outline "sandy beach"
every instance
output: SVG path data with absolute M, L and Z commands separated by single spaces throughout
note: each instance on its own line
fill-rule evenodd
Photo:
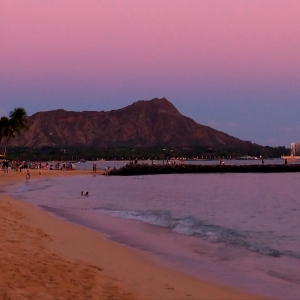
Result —
M 226 287 L 203 281 L 170 269 L 155 265 L 147 258 L 137 251 L 106 239 L 98 233 L 78 225 L 66 222 L 51 215 L 28 203 L 10 198 L 0 193 L 0 299 L 163 299 L 263 299 L 262 297 L 251 295 Z M 40 176 L 74 176 L 93 173 L 90 171 L 43 171 L 42 175 L 34 169 L 31 173 L 31 180 Z M 0 185 L 12 184 L 25 179 L 25 173 L 9 171 L 8 175 L 1 172 Z

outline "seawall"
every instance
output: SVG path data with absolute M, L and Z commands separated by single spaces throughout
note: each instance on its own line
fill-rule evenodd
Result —
M 262 164 L 246 165 L 194 165 L 196 164 L 191 165 L 187 164 L 181 165 L 159 165 L 137 164 L 129 164 L 117 170 L 112 170 L 108 175 L 119 175 L 123 176 L 138 175 L 170 174 L 181 173 L 279 173 L 296 172 L 300 172 L 300 164 L 272 164 L 264 165 Z

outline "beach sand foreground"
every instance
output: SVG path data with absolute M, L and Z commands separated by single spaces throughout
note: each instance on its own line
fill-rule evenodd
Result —
M 98 233 L 78 225 L 66 222 L 51 215 L 30 204 L 10 198 L 2 193 L 0 197 L 0 299 L 135 299 L 260 299 L 264 298 L 247 294 L 233 289 L 203 281 L 170 269 L 156 266 L 139 252 L 114 242 L 107 240 Z M 26 174 L 12 171 L 7 174 L 1 174 L 0 185 L 11 184 L 24 179 Z M 54 171 L 43 172 L 42 176 L 70 176 L 88 174 L 92 174 L 92 171 L 74 171 L 70 172 Z M 38 172 L 31 172 L 31 180 L 38 177 Z

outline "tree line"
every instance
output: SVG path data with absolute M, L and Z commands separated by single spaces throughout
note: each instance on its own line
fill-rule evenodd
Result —
M 4 147 L 4 151 L 3 156 L 6 157 L 7 153 L 7 148 L 10 140 L 21 134 L 22 129 L 28 129 L 28 125 L 27 116 L 26 110 L 23 108 L 15 108 L 14 110 L 9 113 L 9 117 L 3 116 L 1 117 L 0 122 L 0 146 L 2 142 L 3 139 L 5 142 Z
M 136 159 L 140 160 L 153 159 L 165 160 L 178 157 L 206 159 L 214 159 L 227 158 L 236 159 L 245 156 L 249 156 L 265 158 L 279 158 L 284 155 L 288 155 L 289 149 L 282 147 L 265 147 L 257 145 L 253 145 L 249 148 L 232 148 L 214 149 L 197 146 L 187 148 L 177 147 L 173 147 L 168 149 L 160 147 L 151 147 L 153 148 L 139 147 L 132 148 L 126 147 L 119 147 L 101 148 L 96 146 L 90 147 L 59 147 L 45 146 L 40 148 L 22 147 L 10 147 L 10 156 L 20 160 L 47 161 L 57 160 L 58 161 L 75 161 L 80 159 L 91 160 L 103 159 L 106 160 L 131 160 Z

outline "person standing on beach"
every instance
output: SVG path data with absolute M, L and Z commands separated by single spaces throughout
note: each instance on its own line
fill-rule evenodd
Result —
M 26 180 L 27 182 L 30 178 L 29 168 L 28 170 L 27 168 L 26 176 Z
M 7 160 L 6 159 L 3 163 L 3 165 L 4 173 L 8 173 L 9 161 Z
M 97 171 L 97 164 L 95 163 L 93 163 L 93 172 L 96 173 Z

